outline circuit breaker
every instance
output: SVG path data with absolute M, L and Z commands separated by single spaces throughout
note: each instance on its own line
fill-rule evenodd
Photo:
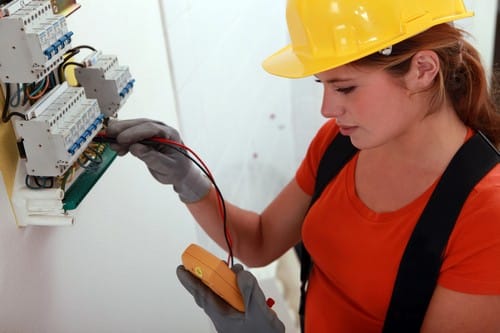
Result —
M 38 81 L 45 77 L 63 61 L 62 55 L 71 48 L 71 38 L 73 33 L 69 31 L 65 17 L 53 13 L 50 1 L 36 1 L 15 1 L 8 9 L 4 9 L 4 13 L 10 15 L 0 18 L 0 78 L 3 82 L 12 83 L 20 82 L 24 83 Z
M 84 66 L 75 68 L 75 75 L 78 82 L 85 88 L 85 92 L 88 97 L 97 99 L 102 112 L 107 116 L 113 116 L 116 112 L 125 102 L 131 92 L 135 82 L 130 73 L 128 66 L 123 66 L 119 65 L 117 56 L 111 55 L 104 55 L 101 51 L 97 51 L 86 57 L 82 62 Z
M 13 119 L 14 128 L 22 156 L 25 161 L 27 175 L 49 177 L 61 176 L 72 166 L 87 147 L 91 140 L 102 126 L 104 116 L 100 111 L 97 100 L 86 98 L 83 87 L 69 87 L 65 82 L 56 88 L 47 98 L 31 107 L 26 114 L 26 119 Z
M 75 1 L 61 0 L 0 0 L 0 107 L 2 111 L 0 127 L 0 157 L 3 162 L 0 167 L 5 184 L 11 184 L 7 190 L 18 226 L 40 225 L 47 226 L 71 225 L 75 222 L 78 206 L 117 156 L 105 143 L 94 142 L 93 138 L 103 129 L 108 118 L 115 117 L 131 93 L 135 82 L 127 66 L 120 65 L 116 55 L 106 55 L 91 45 L 73 45 L 73 35 L 66 17 L 80 7 Z M 9 136 L 4 134 L 13 131 L 13 140 L 6 140 Z

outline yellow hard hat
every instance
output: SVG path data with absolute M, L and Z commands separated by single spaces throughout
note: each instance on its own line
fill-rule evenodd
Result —
M 263 61 L 263 68 L 270 73 L 275 75 L 292 78 L 298 78 L 315 74 L 357 60 L 363 57 L 387 48 L 401 41 L 417 34 L 435 25 L 467 17 L 473 16 L 473 13 L 467 10 L 462 0 L 287 0 L 287 21 L 291 44 L 278 51 Z

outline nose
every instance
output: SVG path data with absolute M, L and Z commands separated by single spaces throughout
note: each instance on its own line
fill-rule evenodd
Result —
M 345 110 L 340 101 L 340 96 L 334 96 L 334 93 L 325 87 L 323 93 L 323 97 L 321 109 L 321 114 L 326 118 L 336 118 L 344 114 Z

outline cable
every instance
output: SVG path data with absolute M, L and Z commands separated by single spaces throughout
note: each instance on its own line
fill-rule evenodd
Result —
M 174 149 L 192 161 L 208 178 L 216 190 L 218 203 L 219 212 L 223 221 L 224 236 L 228 249 L 228 255 L 227 266 L 234 266 L 234 257 L 232 247 L 233 247 L 232 240 L 227 223 L 227 214 L 225 202 L 223 196 L 210 171 L 203 161 L 192 149 L 185 145 L 175 141 L 160 137 L 153 137 L 146 140 L 139 141 L 139 143 L 151 146 L 156 146 L 158 143 L 167 145 Z M 104 133 L 100 132 L 92 139 L 96 142 L 116 143 L 116 139 L 111 137 L 107 137 Z
M 35 176 L 26 175 L 25 180 L 25 184 L 27 188 L 35 190 L 52 188 L 54 185 L 54 179 L 53 177 L 49 177 Z M 31 184 L 32 180 L 34 182 L 36 186 L 35 186 Z M 39 182 L 42 181 L 42 183 Z
M 81 45 L 77 46 L 67 51 L 66 53 L 73 52 L 77 51 L 81 49 L 89 49 L 95 52 L 97 50 L 93 47 L 88 45 Z
M 225 203 L 221 192 L 215 181 L 213 176 L 205 164 L 197 155 L 197 154 L 188 147 L 175 141 L 170 140 L 163 138 L 150 138 L 154 142 L 166 144 L 172 146 L 171 148 L 179 152 L 191 160 L 209 179 L 214 186 L 218 195 L 217 195 L 219 210 L 221 212 L 221 216 L 223 220 L 223 224 L 225 240 L 228 247 L 228 265 L 233 266 L 234 262 L 233 254 L 232 249 L 232 241 L 227 224 L 227 215 Z M 196 157 L 196 160 L 186 153 L 183 149 L 187 150 L 191 154 Z
M 75 62 L 68 62 L 68 59 L 69 60 L 79 53 L 81 49 L 88 49 L 94 52 L 96 52 L 95 48 L 89 45 L 79 45 L 65 52 L 63 56 L 63 62 L 58 66 L 58 70 L 57 70 L 60 83 L 61 82 L 65 80 L 65 70 L 67 66 L 67 64 L 69 65 L 73 65 L 81 67 L 85 67 L 84 64 L 79 63 Z
M 8 122 L 7 117 L 7 116 L 9 109 L 9 102 L 11 98 L 10 85 L 9 83 L 5 83 L 5 94 L 3 94 L 4 103 L 2 113 L 2 121 L 4 122 Z
M 42 94 L 39 96 L 41 97 L 48 86 L 48 82 L 46 78 L 43 78 L 39 83 L 37 87 L 35 83 L 34 85 L 36 86 L 34 90 L 30 92 L 28 97 L 34 98 L 35 95 L 36 97 L 38 93 Z
M 13 116 L 17 116 L 23 119 L 25 119 L 25 115 L 21 113 L 17 112 L 10 112 L 9 114 L 9 110 L 11 95 L 10 83 L 5 83 L 5 88 L 4 103 L 1 118 L 2 122 L 7 123 Z
M 63 66 L 62 67 L 63 74 L 65 71 L 67 66 L 71 65 L 79 67 L 85 67 L 85 65 L 81 63 L 70 61 L 69 62 L 65 62 Z
M 22 87 L 20 84 L 16 84 L 17 89 L 15 95 L 11 97 L 10 102 L 10 107 L 16 108 L 17 107 L 21 104 L 21 91 Z

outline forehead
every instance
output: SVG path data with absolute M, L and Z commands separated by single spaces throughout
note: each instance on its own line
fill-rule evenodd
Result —
M 343 65 L 314 75 L 323 82 L 329 82 L 331 83 L 353 81 L 368 81 L 386 79 L 390 78 L 390 76 L 387 72 L 380 68 L 375 68 L 359 66 L 347 65 Z

